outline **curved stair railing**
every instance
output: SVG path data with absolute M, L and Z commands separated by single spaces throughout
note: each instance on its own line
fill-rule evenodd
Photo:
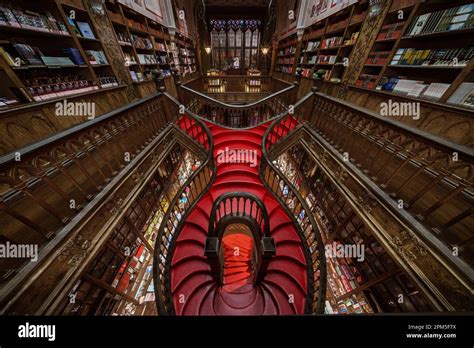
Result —
M 259 282 L 265 276 L 271 257 L 275 255 L 276 249 L 274 240 L 270 235 L 270 229 L 268 213 L 264 204 L 258 197 L 252 194 L 243 192 L 230 192 L 220 196 L 214 203 L 211 210 L 208 233 L 205 246 L 205 255 L 210 262 L 214 277 L 219 284 L 222 285 L 222 274 L 223 264 L 220 256 L 221 244 L 226 227 L 230 224 L 235 223 L 244 223 L 251 229 L 255 243 L 256 257 L 255 264 L 256 265 L 254 283 Z
M 178 85 L 179 99 L 188 109 L 211 122 L 228 127 L 241 128 L 255 126 L 268 120 L 284 112 L 296 100 L 297 86 L 293 84 L 285 87 L 257 101 L 246 104 L 239 105 L 223 102 L 209 96 L 204 93 L 191 88 L 185 85 Z
M 305 313 L 310 314 L 324 314 L 324 308 L 326 288 L 326 264 L 322 237 L 310 209 L 304 199 L 298 191 L 273 162 L 269 154 L 273 146 L 286 136 L 291 135 L 292 130 L 299 126 L 297 120 L 311 113 L 314 101 L 314 96 L 311 92 L 298 102 L 294 107 L 295 115 L 284 113 L 275 119 L 265 132 L 262 144 L 262 159 L 260 163 L 260 176 L 264 184 L 274 195 L 292 219 L 297 229 L 303 244 L 307 263 L 308 281 L 307 295 Z
M 153 274 L 157 308 L 159 315 L 172 315 L 175 313 L 171 294 L 171 281 L 170 277 L 171 271 L 171 261 L 177 237 L 184 221 L 192 209 L 199 200 L 208 190 L 214 181 L 216 173 L 216 166 L 213 157 L 213 151 L 214 145 L 212 136 L 207 126 L 202 122 L 198 116 L 187 110 L 178 121 L 180 128 L 199 144 L 206 153 L 206 157 L 199 169 L 195 171 L 191 175 L 180 188 L 175 195 L 166 211 L 159 229 L 155 245 L 153 264 Z M 179 103 L 171 96 L 167 96 L 177 104 Z
M 314 108 L 311 117 L 306 117 L 305 130 L 331 151 L 346 159 L 346 163 L 353 165 L 373 184 L 380 190 L 384 192 L 393 212 L 409 225 L 418 236 L 432 245 L 471 283 L 474 279 L 472 249 L 474 245 L 472 226 L 474 219 L 474 151 L 471 147 L 461 145 L 369 110 L 348 102 L 320 93 L 315 93 Z M 459 255 L 452 251 L 459 251 Z

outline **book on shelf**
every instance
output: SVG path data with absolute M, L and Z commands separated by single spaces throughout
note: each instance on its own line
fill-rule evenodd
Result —
M 391 51 L 382 51 L 378 52 L 370 52 L 368 58 L 366 62 L 366 64 L 373 65 L 382 65 L 386 64 L 391 53 Z
M 404 79 L 400 79 L 396 84 L 393 89 L 393 93 L 399 94 L 408 95 L 414 86 L 418 84 L 423 84 L 423 81 L 415 80 Z
M 451 104 L 472 108 L 474 108 L 474 83 L 470 82 L 462 82 L 456 90 L 450 97 L 447 102 Z
M 78 26 L 77 26 L 75 21 L 71 18 L 68 15 L 67 19 L 70 26 L 74 33 L 78 36 L 82 36 L 80 31 L 79 30 Z
M 426 89 L 421 96 L 423 98 L 435 100 L 439 100 L 450 86 L 450 84 L 442 83 L 431 83 Z
M 383 26 L 380 31 L 377 37 L 377 41 L 381 41 L 389 39 L 396 39 L 400 37 L 405 24 L 405 22 L 401 22 L 397 23 L 389 24 Z
M 31 45 L 18 43 L 13 43 L 12 46 L 13 46 L 20 57 L 25 63 L 25 64 L 32 65 L 43 65 L 41 58 L 43 55 L 39 49 L 40 48 L 29 46 Z
M 390 65 L 409 65 L 432 66 L 441 66 L 464 67 L 474 56 L 474 47 L 467 48 L 438 49 L 426 50 L 411 48 L 398 49 L 392 59 Z
M 365 88 L 372 89 L 376 87 L 376 84 L 375 84 L 379 76 L 367 74 L 361 74 L 359 78 L 356 82 L 355 84 L 356 86 Z
M 0 108 L 4 108 L 18 103 L 18 100 L 6 97 L 0 96 Z
M 474 24 L 474 3 L 460 6 L 425 14 L 417 16 L 410 24 L 406 32 L 406 36 L 413 36 L 434 33 L 450 31 L 471 28 Z
M 104 65 L 108 64 L 107 58 L 106 57 L 103 51 L 87 50 L 85 51 L 89 60 L 90 64 L 95 65 Z
M 64 23 L 54 18 L 50 12 L 39 13 L 28 10 L 25 10 L 17 8 L 9 8 L 5 6 L 0 6 L 0 25 L 22 28 L 39 31 L 52 32 L 62 34 L 68 34 L 67 29 Z
M 62 67 L 69 66 L 75 66 L 74 62 L 68 57 L 55 57 L 45 56 L 41 56 L 42 62 L 43 60 L 44 65 L 49 66 L 64 66 Z
M 355 44 L 359 35 L 359 32 L 356 32 L 352 33 L 350 38 L 344 41 L 344 46 L 348 46 L 353 45 Z
M 76 22 L 79 29 L 82 37 L 90 39 L 96 39 L 95 35 L 93 33 L 92 29 L 89 24 L 90 23 L 84 22 L 80 22 L 78 21 Z
M 75 48 L 66 48 L 62 50 L 69 55 L 69 57 L 75 64 L 80 65 L 84 65 L 85 63 L 79 49 Z
M 318 49 L 320 44 L 320 41 L 309 41 L 307 44 L 306 51 L 310 52 Z

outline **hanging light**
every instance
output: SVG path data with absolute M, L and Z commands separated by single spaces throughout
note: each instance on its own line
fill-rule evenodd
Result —
M 205 52 L 208 54 L 210 54 L 212 49 L 213 48 L 209 46 L 205 46 L 207 47 L 204 47 Z
M 270 47 L 266 46 L 262 46 L 261 49 L 261 51 L 263 55 L 267 55 L 270 50 Z
M 370 0 L 369 3 L 368 16 L 371 18 L 375 17 L 381 14 L 385 1 L 386 0 Z

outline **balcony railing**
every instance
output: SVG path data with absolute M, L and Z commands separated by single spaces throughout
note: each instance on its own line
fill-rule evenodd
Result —
M 40 251 L 47 244 L 93 200 L 106 185 L 110 182 L 156 139 L 172 129 L 170 123 L 178 116 L 164 110 L 170 107 L 170 100 L 160 93 L 131 104 L 92 120 L 83 123 L 29 146 L 0 157 L 0 224 L 2 228 L 1 237 L 2 241 L 17 244 L 37 245 Z M 0 282 L 10 279 L 25 263 L 25 259 L 4 259 L 0 260 L 2 272 Z
M 262 201 L 257 197 L 251 194 L 243 192 L 231 192 L 221 196 L 215 201 L 211 210 L 209 225 L 208 236 L 206 240 L 205 254 L 210 262 L 215 279 L 222 285 L 223 265 L 221 244 L 224 233 L 227 226 L 234 223 L 244 223 L 249 227 L 253 235 L 255 250 L 255 256 L 254 283 L 259 282 L 265 276 L 271 257 L 275 255 L 275 243 L 273 239 L 270 235 L 270 229 L 268 213 Z
M 281 90 L 289 86 L 290 84 L 284 81 L 268 76 L 229 75 L 221 75 L 217 76 L 205 76 L 186 83 L 185 86 L 202 93 L 212 94 L 214 98 L 219 95 L 245 93 L 256 94 L 259 96 L 272 94 Z
M 275 165 L 269 154 L 273 146 L 283 138 L 291 134 L 298 125 L 298 120 L 303 118 L 310 114 L 313 106 L 314 98 L 313 94 L 308 94 L 295 105 L 293 114 L 285 113 L 276 118 L 266 131 L 263 139 L 262 148 L 263 155 L 260 165 L 260 176 L 265 185 L 276 197 L 285 208 L 295 224 L 302 240 L 306 256 L 308 275 L 307 303 L 306 313 L 320 314 L 324 312 L 326 285 L 326 266 L 323 241 L 319 230 L 310 209 L 300 193 Z
M 190 110 L 202 117 L 213 122 L 227 127 L 240 128 L 254 126 L 270 119 L 284 112 L 292 104 L 296 101 L 297 86 L 286 84 L 279 88 L 273 87 L 276 91 L 270 94 L 268 93 L 263 96 L 257 101 L 240 105 L 231 104 L 223 102 L 208 94 L 192 88 L 191 85 L 178 85 L 178 91 L 181 102 Z M 244 93 L 255 100 L 256 93 Z
M 474 151 L 470 148 L 462 146 L 379 115 L 369 110 L 321 93 L 314 93 L 305 109 L 283 117 L 266 138 L 266 149 L 270 150 L 274 144 L 279 144 L 281 139 L 289 135 L 288 129 L 298 127 L 318 136 L 325 142 L 324 146 L 336 152 L 342 159 L 358 168 L 368 181 L 376 185 L 387 197 L 387 205 L 393 213 L 400 216 L 416 233 L 419 237 L 433 245 L 470 280 L 474 279 L 472 274 L 474 240 L 472 229 L 474 225 L 473 204 L 473 167 Z
M 399 208 L 410 213 L 418 223 L 426 227 L 434 238 L 442 241 L 447 247 L 445 253 L 452 259 L 454 248 L 458 250 L 460 256 L 473 265 L 472 251 L 474 246 L 473 229 L 474 223 L 473 198 L 473 169 L 474 151 L 470 148 L 456 144 L 387 118 L 352 104 L 321 94 L 317 92 L 313 114 L 309 125 L 342 156 L 362 170 L 377 186 L 388 194 Z

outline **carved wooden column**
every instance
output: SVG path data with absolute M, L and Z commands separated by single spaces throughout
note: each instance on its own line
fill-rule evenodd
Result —
M 110 20 L 107 15 L 107 11 L 101 0 L 83 0 L 84 5 L 89 13 L 97 32 L 98 39 L 101 41 L 106 53 L 110 59 L 110 64 L 119 83 L 127 86 L 126 93 L 130 101 L 138 98 L 129 72 L 124 63 L 125 61 L 121 48 L 117 40 L 114 29 Z
M 362 25 L 357 42 L 349 58 L 349 65 L 345 70 L 342 80 L 342 84 L 347 84 L 354 85 L 362 71 L 371 49 L 383 24 L 384 19 L 391 5 L 391 0 L 387 0 L 384 5 L 382 12 L 377 16 L 372 17 L 368 16 Z

